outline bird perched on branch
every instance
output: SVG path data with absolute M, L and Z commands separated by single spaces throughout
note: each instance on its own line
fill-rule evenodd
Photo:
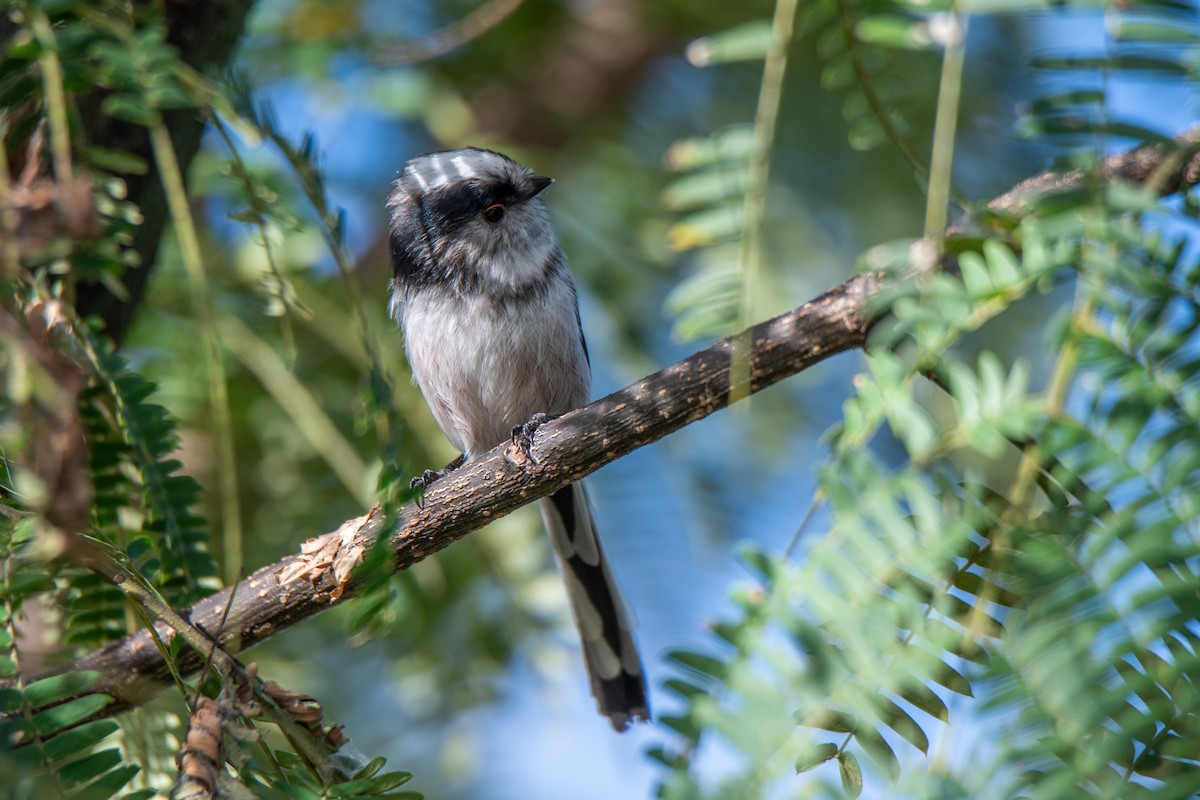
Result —
M 427 485 L 467 459 L 484 453 L 510 437 L 528 450 L 538 423 L 590 402 L 590 371 L 574 283 L 539 195 L 552 183 L 500 153 L 474 148 L 425 154 L 406 163 L 389 195 L 391 255 L 394 269 L 390 310 L 402 329 L 411 370 L 439 426 L 462 455 L 441 472 L 428 471 L 416 481 Z M 563 574 L 598 708 L 619 732 L 649 714 L 642 664 L 632 636 L 632 626 L 598 539 L 588 495 L 578 482 L 538 502 Z

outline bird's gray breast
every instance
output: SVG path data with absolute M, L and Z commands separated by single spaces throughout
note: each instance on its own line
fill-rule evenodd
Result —
M 406 350 L 412 371 L 439 425 L 456 447 L 470 456 L 481 454 L 509 437 L 512 428 L 539 412 L 556 415 L 587 403 L 590 393 L 590 377 L 581 341 L 575 307 L 575 292 L 565 273 L 551 279 L 544 292 L 500 302 L 485 293 L 465 295 L 437 285 L 418 290 L 405 299 L 401 310 Z

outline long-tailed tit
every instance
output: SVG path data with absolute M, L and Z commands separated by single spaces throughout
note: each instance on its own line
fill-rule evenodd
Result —
M 394 269 L 390 310 L 402 328 L 411 371 L 443 432 L 464 455 L 450 466 L 485 452 L 513 435 L 532 418 L 558 415 L 590 402 L 590 368 L 579 316 L 575 286 L 539 195 L 553 182 L 500 154 L 478 148 L 425 154 L 406 163 L 389 195 L 391 255 Z M 593 693 L 600 710 L 620 732 L 636 719 L 649 717 L 643 669 L 631 632 L 632 626 L 598 540 L 588 495 L 578 482 L 540 501 L 540 510 L 556 552 L 583 647 Z M 442 474 L 426 472 L 426 482 Z

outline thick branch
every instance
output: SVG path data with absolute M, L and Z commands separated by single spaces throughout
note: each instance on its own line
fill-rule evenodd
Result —
M 611 395 L 546 424 L 538 429 L 531 462 L 503 445 L 438 481 L 426 495 L 424 507 L 408 506 L 399 517 L 390 540 L 395 570 L 402 570 L 515 509 L 579 479 L 627 453 L 724 408 L 728 401 L 732 339 L 727 339 Z M 809 303 L 740 334 L 753 343 L 749 391 L 756 392 L 836 354 L 864 346 L 877 309 L 875 302 L 888 280 L 882 273 L 866 273 L 852 277 Z M 345 582 L 334 577 L 338 565 L 314 570 L 312 557 L 295 554 L 259 570 L 238 585 L 221 641 L 230 652 L 239 652 L 360 592 L 363 575 Z M 99 714 L 108 716 L 149 699 L 170 680 L 166 667 L 148 632 L 142 631 L 71 663 L 67 671 L 98 670 L 107 677 L 85 693 L 109 693 L 115 700 Z M 1107 158 L 1102 176 L 1144 182 L 1152 180 L 1165 194 L 1200 182 L 1200 155 L 1161 147 L 1146 147 Z M 334 531 L 340 553 L 362 552 L 383 535 L 384 516 L 374 510 Z M 1029 180 L 993 203 L 993 212 L 1010 206 L 1009 198 L 1019 191 L 1022 201 L 1079 187 L 1082 176 L 1045 174 Z M 184 615 L 203 631 L 217 632 L 229 598 L 228 589 L 198 602 Z M 185 650 L 180 669 L 186 674 L 201 667 L 201 655 Z M 1194 149 L 1200 140 L 1200 128 L 1178 138 L 1181 145 Z M 313 579 L 280 582 L 280 575 L 307 574 Z M 159 622 L 159 634 L 168 638 L 173 632 Z

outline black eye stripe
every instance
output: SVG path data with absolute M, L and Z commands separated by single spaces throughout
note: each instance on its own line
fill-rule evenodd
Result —
M 440 187 L 429 192 L 425 198 L 425 206 L 433 215 L 442 220 L 448 221 L 462 219 L 472 214 L 481 207 L 483 199 L 482 194 L 473 187 L 468 185 L 455 185 L 446 187 Z
M 484 187 L 481 196 L 484 201 L 484 208 L 495 204 L 510 205 L 517 197 L 517 192 L 511 183 L 505 182 L 500 184 L 494 184 Z
M 424 207 L 430 215 L 445 222 L 461 221 L 484 211 L 492 205 L 499 204 L 507 207 L 519 198 L 515 188 L 510 182 L 506 181 L 498 184 L 481 184 L 474 182 L 466 182 L 434 188 L 424 193 L 422 197 Z

